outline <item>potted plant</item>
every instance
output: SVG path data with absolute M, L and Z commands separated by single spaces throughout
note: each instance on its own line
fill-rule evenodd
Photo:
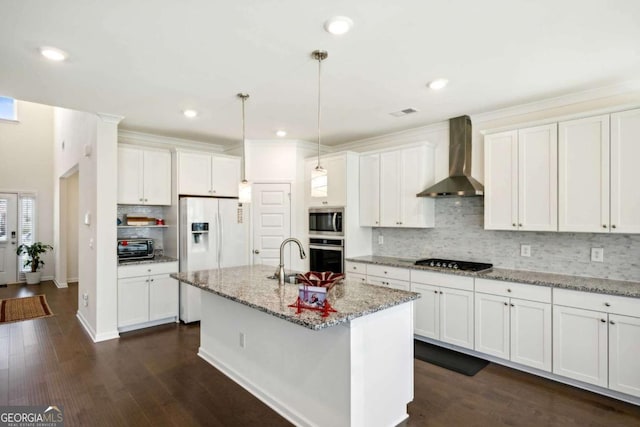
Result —
M 24 266 L 31 266 L 31 272 L 25 272 L 25 275 L 27 284 L 36 284 L 40 283 L 41 275 L 41 271 L 37 271 L 39 267 L 45 264 L 41 257 L 45 253 L 50 250 L 54 250 L 52 246 L 41 242 L 36 242 L 30 245 L 22 244 L 17 248 L 17 255 L 27 254 L 28 258 L 24 261 Z

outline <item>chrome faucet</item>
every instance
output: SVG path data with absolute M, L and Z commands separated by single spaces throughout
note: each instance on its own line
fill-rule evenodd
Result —
M 281 243 L 280 248 L 280 257 L 279 264 L 278 268 L 274 274 L 276 278 L 278 278 L 279 285 L 283 285 L 285 282 L 284 259 L 284 248 L 287 243 L 292 242 L 297 244 L 299 248 L 300 256 L 301 259 L 305 259 L 306 255 L 303 248 L 301 243 L 298 239 L 294 238 L 287 238 Z

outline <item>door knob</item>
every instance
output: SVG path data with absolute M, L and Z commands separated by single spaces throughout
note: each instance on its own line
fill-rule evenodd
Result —
M 260 254 L 260 251 L 256 249 L 252 252 L 254 252 L 254 254 Z

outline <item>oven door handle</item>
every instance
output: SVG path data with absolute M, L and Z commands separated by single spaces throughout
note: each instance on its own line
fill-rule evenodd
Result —
M 314 245 L 310 245 L 309 248 L 312 249 L 324 250 L 337 251 L 343 251 L 343 247 L 341 246 L 332 246 Z
M 334 212 L 332 221 L 333 229 L 334 232 L 338 232 L 337 225 L 337 219 L 338 213 L 336 212 Z

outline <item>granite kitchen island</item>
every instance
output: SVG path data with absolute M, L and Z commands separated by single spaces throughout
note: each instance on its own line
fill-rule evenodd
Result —
M 336 312 L 323 319 L 317 310 L 299 313 L 287 306 L 297 301 L 298 285 L 288 284 L 279 286 L 276 280 L 268 279 L 275 269 L 270 266 L 257 265 L 172 274 L 174 278 L 202 289 L 202 307 L 200 356 L 296 425 L 315 426 L 395 426 L 407 417 L 407 405 L 413 398 L 413 300 L 420 297 L 415 293 L 347 281 L 332 288 L 327 297 Z

